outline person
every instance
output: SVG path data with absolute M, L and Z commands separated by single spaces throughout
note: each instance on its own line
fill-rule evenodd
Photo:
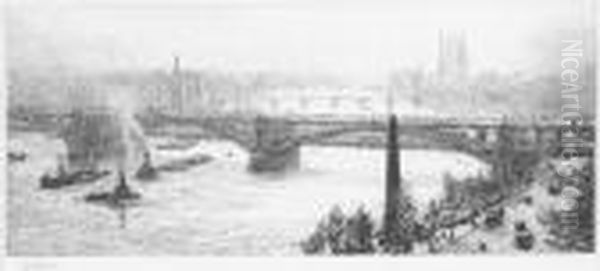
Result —
M 431 238 L 427 240 L 427 242 L 428 252 L 431 254 L 436 254 L 440 252 L 441 250 L 441 241 L 439 237 L 437 236 L 432 236 Z
M 477 219 L 480 215 L 480 213 L 479 209 L 475 208 L 471 210 L 471 212 L 470 216 L 469 221 L 471 225 L 471 226 L 475 228 L 479 226 L 477 220 Z
M 484 241 L 480 240 L 479 245 L 479 251 L 482 252 L 487 252 L 488 248 L 487 247 L 487 243 Z

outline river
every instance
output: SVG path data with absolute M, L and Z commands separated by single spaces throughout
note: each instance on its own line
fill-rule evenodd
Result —
M 38 134 L 29 134 L 12 138 L 10 143 L 26 149 L 30 155 L 26 162 L 10 164 L 8 170 L 8 250 L 11 255 L 224 255 L 233 256 L 262 255 L 300 255 L 298 243 L 313 230 L 317 222 L 333 205 L 338 204 L 346 211 L 352 211 L 360 204 L 380 218 L 383 201 L 385 157 L 384 150 L 362 149 L 343 147 L 301 147 L 301 168 L 298 172 L 275 176 L 260 176 L 249 174 L 246 170 L 247 154 L 236 146 L 226 142 L 202 142 L 188 151 L 164 151 L 155 154 L 157 163 L 199 152 L 210 154 L 216 158 L 213 162 L 183 172 L 163 173 L 158 181 L 147 183 L 131 182 L 134 189 L 142 193 L 143 199 L 139 205 L 120 212 L 102 206 L 86 204 L 82 199 L 88 192 L 111 189 L 115 182 L 110 179 L 90 185 L 75 186 L 59 190 L 39 190 L 38 179 L 45 169 L 52 167 L 60 145 Z M 426 150 L 405 150 L 401 153 L 402 185 L 420 209 L 431 200 L 443 195 L 442 176 L 447 173 L 459 179 L 487 170 L 487 166 L 472 157 L 454 152 Z

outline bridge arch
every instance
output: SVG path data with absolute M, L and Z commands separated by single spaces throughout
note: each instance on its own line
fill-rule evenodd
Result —
M 489 163 L 494 152 L 496 140 L 489 141 L 489 137 L 483 137 L 477 136 L 473 137 L 461 130 L 449 131 L 445 131 L 442 129 L 419 129 L 412 127 L 406 130 L 399 126 L 398 133 L 398 138 L 401 149 L 428 149 L 451 150 L 468 154 Z M 385 132 L 387 128 L 381 125 L 365 126 L 341 127 L 299 137 L 303 144 L 324 145 L 341 145 L 372 148 L 385 148 L 386 144 L 386 136 Z M 480 130 L 474 130 L 479 134 Z

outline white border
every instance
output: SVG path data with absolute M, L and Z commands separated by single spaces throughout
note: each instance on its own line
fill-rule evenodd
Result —
M 6 270 L 32 271 L 79 270 L 165 270 L 261 270 L 372 270 L 451 270 L 455 269 L 468 270 L 509 270 L 513 269 L 542 270 L 600 270 L 600 266 L 598 248 L 595 255 L 496 256 L 473 256 L 383 257 L 325 258 L 321 257 L 307 258 L 265 258 L 261 257 L 249 258 L 226 257 L 218 258 L 211 257 L 185 258 L 163 257 L 159 258 L 153 257 L 118 258 L 112 257 L 77 258 L 64 258 L 46 257 L 42 258 L 22 257 L 11 257 L 3 258 L 6 254 L 6 215 L 0 215 L 0 238 L 2 242 L 0 249 L 0 258 Z M 3 112 L 0 118 L 0 152 L 5 154 L 6 132 L 6 84 L 5 61 L 0 64 L 0 81 L 1 85 L 0 98 L 0 108 Z M 0 195 L 6 195 L 6 156 L 2 154 L 0 158 L 0 168 L 3 174 L 0 178 Z M 600 6 L 593 0 L 585 0 L 585 5 L 592 14 L 591 19 L 596 20 L 595 25 L 599 26 L 595 14 L 600 14 Z M 2 197 L 0 204 L 0 214 L 6 214 L 6 197 Z M 5 40 L 0 44 L 0 59 L 5 60 Z M 0 36 L 4 39 L 5 16 L 0 24 Z M 600 232 L 600 215 L 597 215 L 596 232 Z M 600 106 L 600 96 L 596 95 L 596 111 Z M 596 78 L 600 80 L 600 70 L 597 65 Z M 596 200 L 597 210 L 600 210 L 600 200 Z M 596 126 L 600 125 L 600 119 L 596 117 Z M 600 63 L 600 59 L 597 54 L 595 63 Z M 600 240 L 596 233 L 597 246 Z M 598 172 L 598 163 L 596 159 L 596 172 Z M 596 37 L 598 37 L 598 27 L 596 27 Z M 4 1 L 0 8 L 5 9 Z M 0 14 L 5 15 L 5 10 Z M 598 153 L 598 145 L 595 152 Z

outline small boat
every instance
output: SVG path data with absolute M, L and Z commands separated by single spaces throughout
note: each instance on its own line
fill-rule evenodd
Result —
M 158 171 L 169 171 L 167 172 L 183 171 L 195 166 L 205 164 L 213 160 L 213 157 L 201 154 L 190 157 L 181 159 L 174 160 L 162 165 L 157 166 L 156 169 Z
M 202 165 L 211 162 L 214 158 L 211 156 L 203 154 L 199 154 L 188 157 L 177 159 L 172 160 L 167 162 L 167 163 L 155 166 L 153 164 L 149 154 L 147 152 L 144 156 L 144 161 L 138 169 L 135 174 L 135 179 L 142 181 L 152 181 L 158 179 L 160 172 L 173 172 L 184 171 L 196 166 Z
M 27 153 L 23 152 L 8 152 L 7 155 L 8 161 L 11 162 L 21 162 L 25 161 L 27 157 Z
M 159 150 L 185 150 L 189 149 L 195 145 L 197 143 L 194 141 L 175 141 L 171 142 L 167 142 L 163 144 L 161 144 L 155 147 Z
M 40 179 L 40 185 L 42 189 L 58 189 L 67 186 L 80 184 L 91 183 L 96 181 L 108 175 L 110 175 L 110 171 L 106 170 L 101 171 L 89 170 L 84 170 L 67 173 L 63 170 L 59 170 L 59 172 L 56 176 L 52 176 L 49 174 L 44 174 Z

